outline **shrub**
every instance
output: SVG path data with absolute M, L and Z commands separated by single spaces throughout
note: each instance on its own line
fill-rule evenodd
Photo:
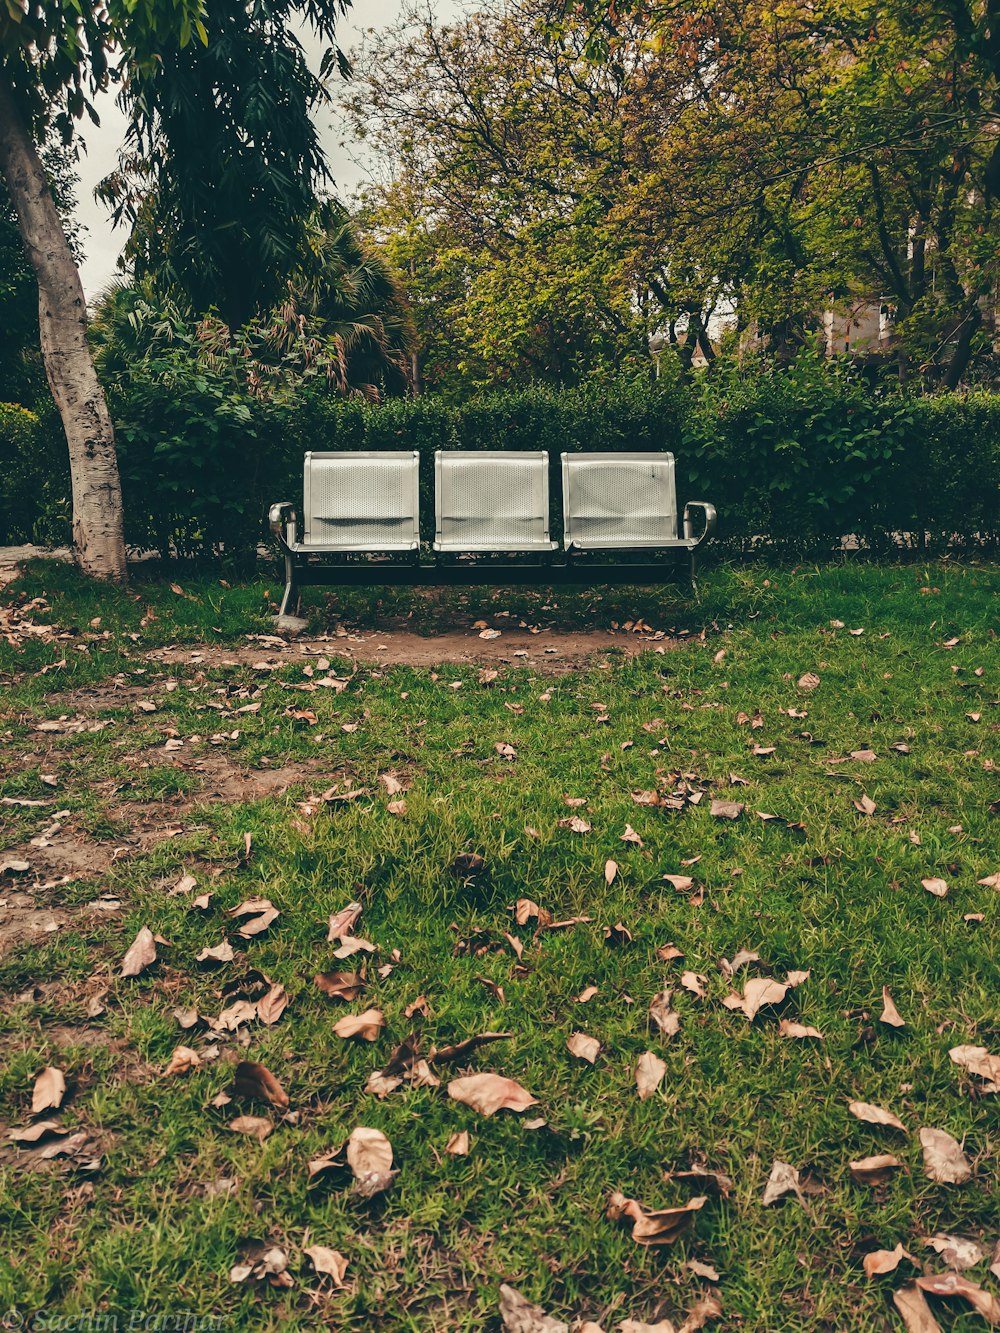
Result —
M 70 512 L 67 452 L 58 417 L 52 404 L 46 401 L 35 412 L 15 404 L 0 403 L 0 543 L 34 542 L 53 545 L 67 543 L 70 533 Z

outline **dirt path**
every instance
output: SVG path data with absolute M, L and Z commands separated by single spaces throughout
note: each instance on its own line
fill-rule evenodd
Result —
M 368 633 L 331 634 L 285 641 L 277 636 L 261 635 L 248 645 L 225 647 L 213 645 L 177 645 L 151 651 L 146 659 L 166 664 L 211 666 L 255 664 L 286 665 L 309 657 L 347 658 L 361 665 L 405 665 L 427 668 L 448 664 L 525 666 L 549 673 L 563 672 L 614 654 L 630 658 L 648 650 L 663 653 L 683 647 L 690 639 L 668 637 L 659 632 L 541 630 L 536 634 L 521 629 L 502 630 L 496 638 L 483 639 L 476 629 L 447 631 L 426 636 L 390 629 Z

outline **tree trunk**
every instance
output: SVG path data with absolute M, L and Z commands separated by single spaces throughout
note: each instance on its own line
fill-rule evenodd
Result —
M 61 418 L 68 443 L 73 501 L 73 541 L 79 565 L 89 575 L 122 582 L 126 576 L 121 492 L 111 417 L 94 366 L 86 336 L 86 305 L 80 277 L 59 218 L 44 169 L 6 74 L 0 65 L 0 167 L 15 208 L 27 254 L 36 276 L 39 295 L 40 344 L 49 386 Z

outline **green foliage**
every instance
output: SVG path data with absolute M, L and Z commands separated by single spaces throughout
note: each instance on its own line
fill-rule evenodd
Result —
M 0 544 L 31 542 L 58 546 L 68 541 L 70 526 L 69 480 L 65 455 L 65 442 L 53 404 L 43 401 L 34 412 L 15 404 L 0 403 Z
M 690 381 L 668 374 L 656 383 L 608 381 L 561 392 L 540 388 L 484 396 L 456 406 L 432 397 L 371 402 L 334 396 L 316 381 L 276 380 L 255 396 L 246 391 L 244 350 L 227 343 L 198 360 L 185 345 L 189 330 L 175 343 L 164 342 L 139 373 L 117 380 L 110 394 L 118 439 L 129 544 L 183 555 L 220 554 L 241 565 L 253 561 L 269 502 L 300 499 L 302 458 L 306 450 L 415 448 L 421 452 L 426 538 L 431 536 L 433 453 L 438 448 L 546 449 L 552 460 L 554 534 L 558 534 L 559 455 L 565 450 L 672 450 L 677 457 L 678 500 L 707 499 L 718 506 L 722 549 L 744 554 L 767 546 L 793 555 L 838 548 L 844 535 L 877 552 L 998 539 L 1000 525 L 1000 396 L 983 393 L 934 397 L 875 393 L 852 374 L 836 373 L 811 356 L 781 370 L 759 364 Z M 60 452 L 35 452 L 11 473 L 9 508 L 37 517 L 40 502 L 66 493 Z M 8 456 L 23 455 L 23 444 L 4 432 Z

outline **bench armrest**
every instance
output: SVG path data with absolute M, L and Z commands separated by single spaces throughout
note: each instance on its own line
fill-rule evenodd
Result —
M 289 502 L 278 502 L 271 505 L 268 512 L 268 522 L 271 532 L 282 542 L 286 542 L 285 528 L 288 523 L 295 524 L 296 516 L 293 504 Z
M 694 537 L 694 527 L 691 514 L 691 510 L 698 509 L 703 510 L 704 520 L 704 527 L 695 544 L 699 544 L 708 538 L 715 529 L 717 516 L 715 506 L 707 502 L 691 501 L 685 504 L 683 515 L 683 524 L 684 538 L 689 540 Z

